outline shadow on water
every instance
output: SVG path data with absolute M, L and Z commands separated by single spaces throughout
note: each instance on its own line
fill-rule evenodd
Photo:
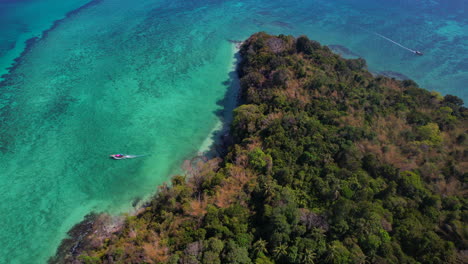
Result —
M 222 108 L 214 112 L 221 122 L 221 126 L 211 133 L 210 140 L 212 143 L 206 152 L 202 153 L 204 157 L 211 158 L 218 156 L 223 156 L 226 152 L 228 146 L 232 144 L 232 138 L 229 133 L 231 123 L 233 119 L 233 111 L 238 105 L 238 98 L 240 89 L 240 85 L 237 68 L 241 59 L 238 49 L 234 55 L 232 71 L 229 72 L 228 79 L 222 83 L 227 89 L 222 99 L 216 102 Z M 237 47 L 240 43 L 236 43 Z
M 347 59 L 353 59 L 362 58 L 362 56 L 358 55 L 348 48 L 342 45 L 334 44 L 330 44 L 332 45 L 327 45 L 334 53 L 339 55 Z

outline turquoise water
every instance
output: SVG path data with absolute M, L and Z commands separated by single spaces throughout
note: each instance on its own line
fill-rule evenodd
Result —
M 67 230 L 91 211 L 117 213 L 129 211 L 133 200 L 153 194 L 156 186 L 178 171 L 183 160 L 194 155 L 206 146 L 212 130 L 219 126 L 223 99 L 232 83 L 232 65 L 235 60 L 233 44 L 227 40 L 242 40 L 257 31 L 298 35 L 305 34 L 325 44 L 338 44 L 367 59 L 370 68 L 375 71 L 396 71 L 413 78 L 422 86 L 439 92 L 456 94 L 466 100 L 468 30 L 465 1 L 451 1 L 450 6 L 440 4 L 436 1 L 344 1 L 229 1 L 109 0 L 95 1 L 64 18 L 67 13 L 83 5 L 87 1 L 42 1 L 41 15 L 16 15 L 17 19 L 4 19 L 14 13 L 27 14 L 37 1 L 13 1 L 0 3 L 1 20 L 0 33 L 3 42 L 16 43 L 0 46 L 0 62 L 3 71 L 23 51 L 0 85 L 0 191 L 2 219 L 0 227 L 0 263 L 44 263 L 54 252 Z M 421 50 L 426 55 L 419 57 L 368 32 L 378 32 L 413 49 Z M 47 30 L 55 19 L 65 18 L 25 50 L 19 46 L 25 38 L 39 35 L 38 31 Z M 138 159 L 115 161 L 108 159 L 107 155 L 116 152 L 153 155 Z
M 15 0 L 2 0 L 0 3 L 0 77 L 8 72 L 6 68 L 11 67 L 13 62 L 24 50 L 28 39 L 41 36 L 43 31 L 50 28 L 56 20 L 63 19 L 67 13 L 73 11 L 91 1 L 89 0 L 69 0 L 65 1 L 49 0 L 25 0 L 21 1 Z

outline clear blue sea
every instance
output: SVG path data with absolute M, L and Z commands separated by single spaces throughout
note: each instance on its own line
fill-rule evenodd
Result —
M 233 98 L 223 101 L 231 86 L 235 47 L 229 40 L 243 40 L 258 30 L 276 34 L 306 35 L 327 45 L 333 45 L 350 57 L 360 56 L 366 59 L 370 70 L 377 72 L 393 72 L 407 76 L 429 90 L 453 94 L 467 101 L 468 65 L 468 2 L 464 0 L 308 0 L 231 1 L 215 0 L 67 0 L 0 0 L 0 75 L 4 74 L 0 86 L 0 263 L 44 263 L 53 254 L 68 230 L 90 212 L 106 212 L 117 214 L 131 211 L 133 200 L 147 197 L 154 193 L 157 185 L 167 181 L 170 175 L 179 172 L 183 161 L 209 146 L 210 133 L 219 126 L 223 102 L 232 104 Z M 108 159 L 109 153 L 152 154 L 138 159 L 115 161 Z M 417 56 L 373 33 L 383 35 L 411 49 L 423 52 L 425 56 Z M 35 41 L 24 41 L 36 36 Z

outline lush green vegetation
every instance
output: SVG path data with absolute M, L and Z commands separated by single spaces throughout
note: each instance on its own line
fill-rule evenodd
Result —
M 460 263 L 464 262 L 462 251 L 468 249 L 467 172 L 467 111 L 459 97 L 445 96 L 419 88 L 416 83 L 372 76 L 365 68 L 365 60 L 345 60 L 334 54 L 326 47 L 303 36 L 296 39 L 290 36 L 271 36 L 259 32 L 245 42 L 240 50 L 243 58 L 240 68 L 242 103 L 236 110 L 231 132 L 234 144 L 230 147 L 226 156 L 200 164 L 186 176 L 173 177 L 171 187 L 163 186 L 148 206 L 140 214 L 128 218 L 122 230 L 106 239 L 91 238 L 86 251 L 76 258 L 86 263 L 368 263 Z

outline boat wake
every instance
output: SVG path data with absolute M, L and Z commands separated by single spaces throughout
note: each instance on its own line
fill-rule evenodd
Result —
M 411 49 L 383 35 L 376 32 L 370 31 L 366 29 L 359 27 L 361 29 L 365 31 L 375 35 L 384 39 L 400 47 L 417 55 L 423 55 L 423 53 L 419 51 Z
M 118 160 L 123 159 L 130 159 L 142 157 L 149 156 L 149 154 L 145 155 L 136 155 L 120 154 L 112 154 L 111 153 L 110 158 Z

